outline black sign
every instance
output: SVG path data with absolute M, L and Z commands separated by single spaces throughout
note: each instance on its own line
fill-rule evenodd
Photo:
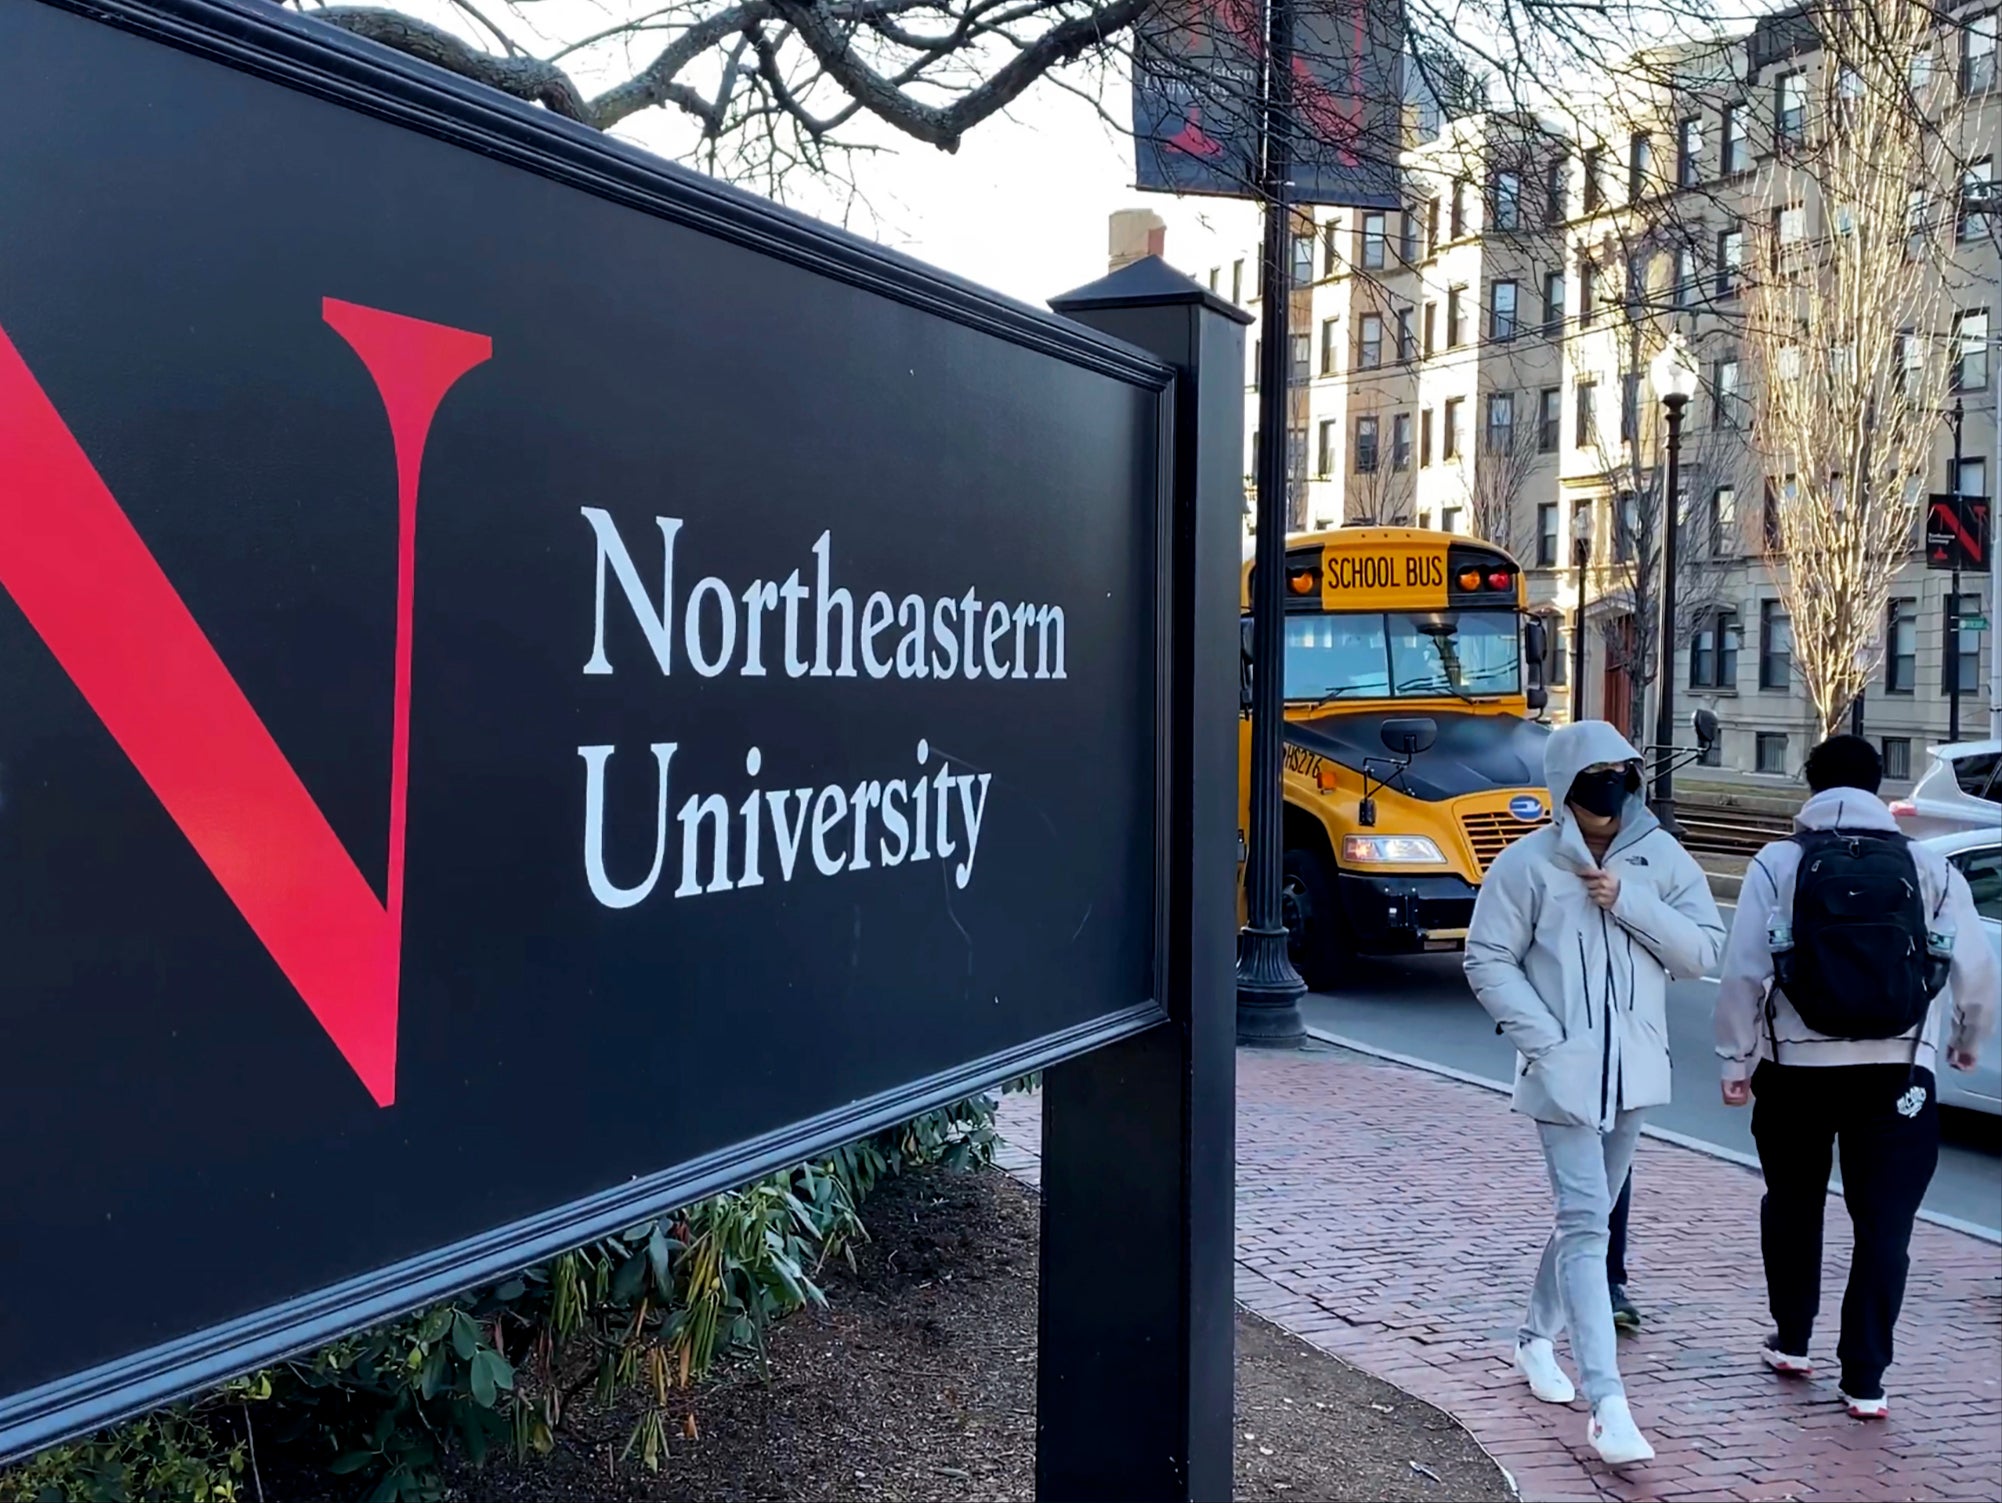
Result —
M 1989 568 L 1989 544 L 1991 524 L 1991 503 L 1988 498 L 1936 493 L 1929 498 L 1926 538 L 1927 565 L 1930 569 L 1987 572 Z
M 0 192 L 13 228 L 0 242 L 0 905 L 0 1287 L 0 1459 L 477 1281 L 1161 1019 L 1160 494 L 1168 370 L 1095 333 L 1016 306 L 271 6 L 0 4 Z
M 1173 0 L 1149 10 L 1134 30 L 1133 107 L 1137 186 L 1144 190 L 1256 198 L 1261 151 L 1261 77 L 1264 53 L 1264 7 L 1241 0 Z M 1398 207 L 1396 164 L 1401 144 L 1402 10 L 1358 0 L 1310 0 L 1295 7 L 1291 121 L 1284 123 L 1291 147 L 1293 198 L 1298 203 Z

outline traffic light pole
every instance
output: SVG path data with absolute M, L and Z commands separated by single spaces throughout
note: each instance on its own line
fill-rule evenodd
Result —
M 1237 983 L 1237 1035 L 1239 1044 L 1284 1048 L 1300 1046 L 1306 1036 L 1299 1003 L 1307 988 L 1289 959 L 1281 906 L 1283 869 L 1283 601 L 1290 462 L 1289 448 L 1291 161 L 1290 144 L 1294 0 L 1268 0 L 1262 124 L 1261 194 L 1265 204 L 1255 546 L 1252 602 L 1252 688 L 1246 888 L 1247 924 L 1240 936 Z

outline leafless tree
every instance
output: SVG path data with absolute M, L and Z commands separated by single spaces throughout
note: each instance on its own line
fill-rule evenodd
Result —
M 1385 454 L 1372 470 L 1350 473 L 1344 487 L 1344 523 L 1359 525 L 1410 526 L 1413 518 L 1415 490 L 1414 476 L 1409 466 L 1397 468 Z
M 1477 439 L 1477 451 L 1463 481 L 1468 519 L 1473 534 L 1519 557 L 1531 552 L 1534 542 L 1534 523 L 1526 503 L 1548 458 L 1540 449 L 1535 425 L 1519 407 L 1524 397 L 1519 393 L 1509 393 L 1512 421 L 1504 427 L 1485 422 Z
M 1759 272 L 1748 299 L 1748 346 L 1757 379 L 1753 432 L 1772 473 L 1786 478 L 1776 491 L 1777 541 L 1788 562 L 1775 581 L 1792 621 L 1793 659 L 1825 734 L 1834 730 L 1883 658 L 1883 624 L 1891 583 L 1916 541 L 1925 486 L 1958 351 L 1944 322 L 1950 281 L 1942 234 L 1924 204 L 1953 202 L 1959 183 L 1958 165 L 1941 124 L 1960 93 L 1936 62 L 1936 13 L 1917 0 L 1869 0 L 1817 13 L 1834 83 L 1824 108 L 1762 171 L 1771 218 L 1758 232 Z

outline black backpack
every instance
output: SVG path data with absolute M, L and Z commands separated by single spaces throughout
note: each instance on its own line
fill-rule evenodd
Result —
M 1837 1039 L 1892 1039 L 1920 1025 L 1946 979 L 1943 968 L 1929 962 L 1926 915 L 1917 866 L 1905 836 L 1891 831 L 1807 831 L 1793 837 L 1801 852 L 1794 888 L 1791 949 L 1775 953 L 1775 980 L 1801 1018 L 1816 1033 Z

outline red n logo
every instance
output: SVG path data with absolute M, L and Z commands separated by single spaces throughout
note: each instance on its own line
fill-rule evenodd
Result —
M 404 881 L 416 501 L 423 453 L 436 409 L 457 379 L 492 355 L 489 337 L 326 298 L 322 317 L 358 354 L 380 393 L 389 420 L 398 480 L 397 592 L 386 900 L 380 902 L 10 340 L 0 328 L 0 581 L 380 1106 L 393 1102 Z

